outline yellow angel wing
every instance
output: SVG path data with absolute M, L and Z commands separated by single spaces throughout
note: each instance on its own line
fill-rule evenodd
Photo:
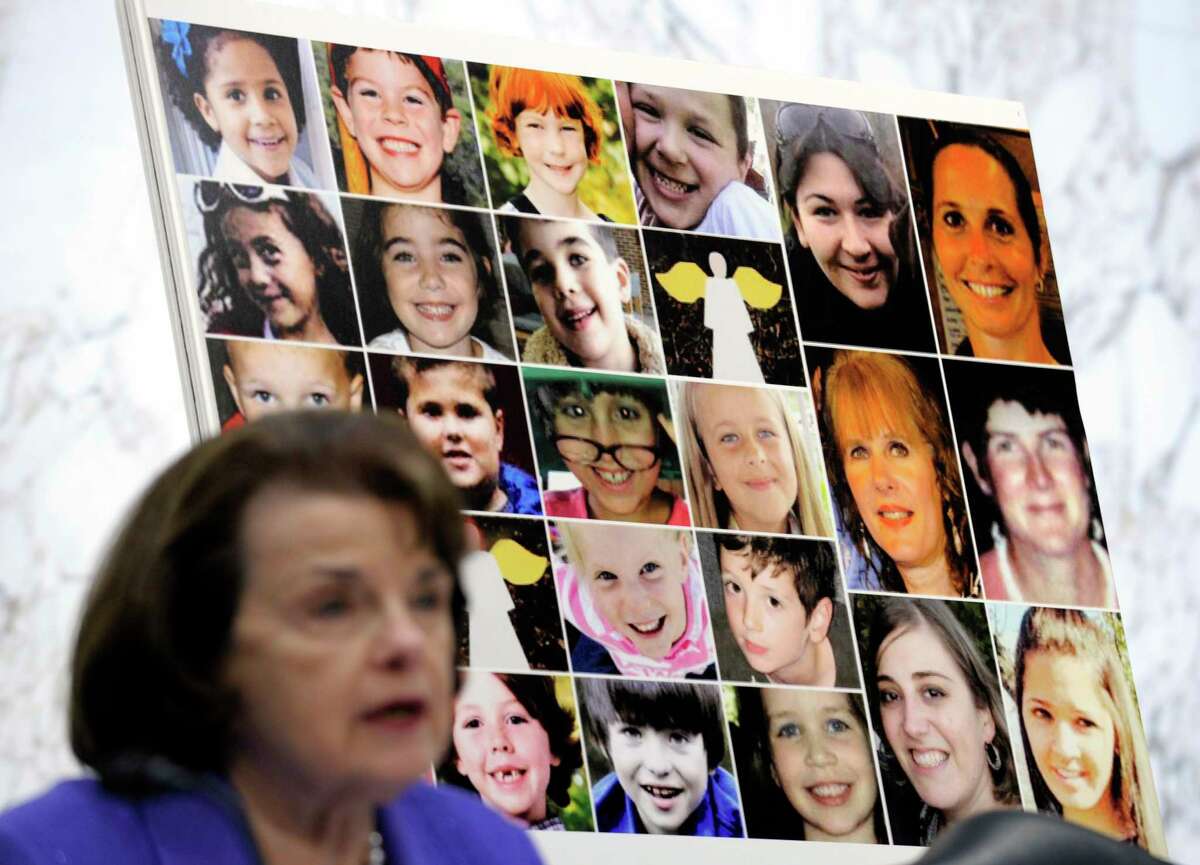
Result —
M 665 273 L 654 273 L 655 278 L 664 289 L 675 299 L 681 302 L 690 304 L 704 296 L 708 276 L 702 268 L 694 262 L 678 262 Z
M 759 309 L 769 309 L 774 307 L 780 300 L 782 293 L 782 285 L 768 280 L 751 267 L 741 266 L 735 272 L 732 277 L 739 289 L 744 299 L 749 305 Z
M 496 542 L 489 551 L 497 563 L 506 581 L 519 586 L 530 585 L 538 581 L 545 572 L 548 562 L 546 557 L 531 552 L 512 539 L 501 539 Z

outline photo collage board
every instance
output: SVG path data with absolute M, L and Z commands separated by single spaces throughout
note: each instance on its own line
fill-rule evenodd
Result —
M 672 87 L 647 81 L 420 53 L 422 45 L 352 45 L 155 17 L 146 20 L 169 152 L 189 307 L 179 312 L 201 356 L 206 436 L 291 408 L 370 411 L 401 416 L 462 492 L 471 546 L 461 572 L 469 608 L 450 756 L 431 773 L 532 829 L 924 846 L 955 821 L 993 807 L 1059 813 L 1161 854 L 1162 832 L 1082 421 L 1029 134 L 1015 129 Z

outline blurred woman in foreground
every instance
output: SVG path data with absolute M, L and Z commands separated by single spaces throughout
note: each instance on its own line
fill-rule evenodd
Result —
M 104 562 L 86 604 L 72 663 L 70 734 L 74 753 L 98 778 L 63 782 L 41 797 L 0 815 L 0 861 L 7 863 L 159 863 L 181 856 L 188 861 L 274 865 L 455 862 L 537 862 L 527 838 L 472 798 L 419 783 L 446 750 L 455 682 L 453 651 L 466 616 L 456 568 L 464 546 L 456 492 L 438 465 L 400 424 L 365 415 L 310 412 L 273 416 L 197 446 L 163 473 L 138 502 Z

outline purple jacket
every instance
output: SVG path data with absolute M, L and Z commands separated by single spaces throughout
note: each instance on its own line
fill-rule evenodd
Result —
M 227 811 L 198 793 L 170 793 L 135 801 L 111 794 L 91 779 L 62 782 L 44 795 L 0 815 L 0 862 L 4 865 L 254 865 L 261 865 L 242 829 Z M 538 865 L 541 861 L 526 834 L 487 808 L 475 797 L 455 789 L 417 783 L 380 811 L 379 823 L 389 865 L 430 865 L 480 863 Z

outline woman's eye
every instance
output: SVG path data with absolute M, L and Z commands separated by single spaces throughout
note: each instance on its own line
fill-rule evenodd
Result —
M 819 205 L 812 208 L 811 213 L 816 217 L 823 219 L 828 219 L 835 218 L 838 214 L 837 210 L 833 207 L 828 205 Z
M 1068 434 L 1064 432 L 1056 432 L 1043 435 L 1043 441 L 1048 449 L 1068 451 L 1073 449 L 1073 444 Z
M 937 700 L 946 696 L 946 692 L 941 688 L 933 686 L 927 686 L 922 693 L 928 699 Z
M 963 227 L 966 221 L 960 211 L 954 210 L 946 210 L 942 215 L 942 221 L 948 228 L 957 229 Z
M 860 460 L 866 460 L 870 455 L 869 451 L 864 445 L 855 445 L 849 449 L 848 454 L 851 459 Z
M 1090 729 L 1095 728 L 1098 726 L 1094 721 L 1089 718 L 1084 716 L 1081 716 L 1076 719 L 1076 725 L 1082 729 Z
M 1046 721 L 1053 719 L 1051 713 L 1043 707 L 1035 707 L 1030 710 L 1030 715 L 1037 720 Z
M 991 215 L 987 221 L 987 227 L 999 236 L 1007 238 L 1015 235 L 1015 228 L 1012 222 L 1003 216 L 997 215 Z
M 587 413 L 585 407 L 575 404 L 567 404 L 559 406 L 559 412 L 569 418 L 578 420 L 586 417 Z
M 900 699 L 900 695 L 896 691 L 888 689 L 879 691 L 878 698 L 881 705 L 888 705 Z
M 448 600 L 445 593 L 440 591 L 429 591 L 419 593 L 413 596 L 410 601 L 410 605 L 415 611 L 422 612 L 428 612 L 437 611 L 448 605 Z
M 871 202 L 860 206 L 857 211 L 857 215 L 861 218 L 867 220 L 877 220 L 883 218 L 886 212 L 884 208 L 877 203 Z
M 347 598 L 341 597 L 330 597 L 322 600 L 315 604 L 311 611 L 316 618 L 326 619 L 339 617 L 350 610 L 350 604 Z
M 626 405 L 618 406 L 617 413 L 618 418 L 623 421 L 632 421 L 640 419 L 642 415 L 641 410 L 637 407 Z
M 896 457 L 906 457 L 910 454 L 910 450 L 906 443 L 899 441 L 893 441 L 889 443 L 888 450 L 889 454 Z

